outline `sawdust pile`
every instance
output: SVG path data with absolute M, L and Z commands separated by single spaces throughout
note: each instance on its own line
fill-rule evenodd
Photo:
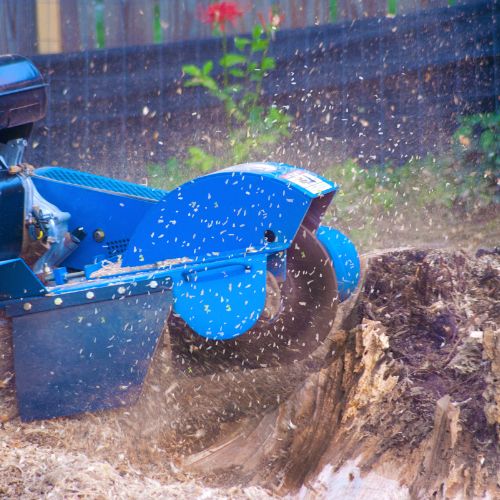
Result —
M 157 353 L 141 399 L 135 407 L 23 425 L 16 416 L 9 332 L 5 320 L 0 320 L 0 457 L 0 496 L 34 498 L 49 493 L 56 499 L 82 493 L 94 497 L 172 497 L 204 495 L 216 498 L 261 498 L 293 492 L 302 498 L 374 497 L 469 497 L 500 495 L 500 256 L 491 254 L 475 258 L 461 252 L 416 250 L 398 250 L 367 256 L 365 278 L 361 293 L 342 308 L 329 338 L 308 360 L 288 366 L 247 370 L 213 370 L 212 374 L 197 377 L 170 362 L 168 334 Z
M 116 262 L 110 261 L 104 261 L 100 269 L 91 273 L 90 277 L 93 279 L 121 274 L 151 270 L 151 265 L 137 266 L 123 266 L 121 255 Z M 180 258 L 169 259 L 162 261 L 160 261 L 155 264 L 155 268 L 158 269 L 168 268 L 179 264 L 191 262 L 193 260 L 184 256 Z

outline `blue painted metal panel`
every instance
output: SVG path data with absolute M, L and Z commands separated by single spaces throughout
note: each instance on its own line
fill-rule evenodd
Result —
M 133 274 L 127 276 L 87 281 L 74 281 L 70 284 L 52 287 L 44 288 L 44 295 L 25 297 L 25 300 L 8 300 L 0 303 L 0 307 L 5 308 L 7 316 L 11 317 L 24 316 L 52 310 L 58 310 L 83 304 L 116 299 L 122 297 L 128 297 L 171 290 L 172 286 L 172 278 L 164 272 Z
M 341 301 L 345 300 L 353 293 L 357 286 L 360 278 L 360 262 L 358 254 L 354 245 L 351 240 L 338 230 L 330 227 L 320 226 L 317 232 L 317 236 L 319 240 L 326 248 L 333 262 L 339 290 L 339 297 Z
M 241 252 L 248 248 L 263 248 L 266 244 L 265 233 L 268 229 L 275 233 L 276 241 L 286 248 L 291 242 L 314 198 L 336 190 L 336 185 L 310 172 L 279 164 L 248 164 L 234 167 L 195 179 L 169 192 L 158 204 L 151 208 L 133 234 L 129 247 L 123 256 L 124 265 L 131 266 L 153 263 L 165 259 L 184 257 L 198 259 L 224 252 Z
M 135 402 L 140 393 L 142 384 L 171 306 L 171 291 L 122 297 L 118 299 L 90 303 L 18 316 L 13 318 L 13 339 L 17 398 L 21 418 L 26 421 L 61 416 L 131 404 Z
M 195 266 L 183 272 L 178 280 L 174 284 L 174 309 L 188 324 L 195 331 L 200 335 L 214 340 L 225 340 L 233 338 L 242 334 L 251 328 L 259 318 L 265 304 L 267 254 L 254 254 L 241 258 L 235 258 L 210 265 Z
M 35 176 L 54 180 L 66 184 L 70 184 L 85 187 L 92 189 L 139 198 L 151 201 L 158 201 L 165 195 L 165 191 L 129 182 L 106 177 L 76 170 L 59 167 L 43 167 L 36 170 Z
M 83 227 L 87 235 L 76 250 L 61 264 L 69 268 L 80 269 L 96 260 L 107 259 L 124 252 L 128 245 L 131 235 L 151 206 L 155 204 L 157 200 L 152 196 L 148 199 L 136 196 L 136 193 L 146 196 L 147 192 L 133 190 L 134 195 L 131 194 L 130 183 L 125 183 L 120 187 L 120 182 L 89 174 L 74 177 L 74 172 L 63 169 L 48 169 L 37 169 L 33 181 L 40 194 L 63 211 L 70 212 L 69 231 Z M 93 232 L 97 229 L 101 229 L 105 235 L 104 240 L 100 242 L 94 241 Z M 65 178 L 55 174 L 53 170 L 67 172 L 71 172 Z M 50 178 L 43 175 L 46 170 Z M 108 187 L 105 181 L 112 183 Z M 120 193 L 120 189 L 126 193 Z
M 14 259 L 0 262 L 0 301 L 19 299 L 43 295 L 47 292 L 45 287 L 22 259 Z
M 1 219 L 0 226 L 0 260 L 16 258 L 20 255 L 22 246 L 24 215 L 24 190 L 20 176 L 14 176 L 10 174 L 0 166 L 0 215 Z

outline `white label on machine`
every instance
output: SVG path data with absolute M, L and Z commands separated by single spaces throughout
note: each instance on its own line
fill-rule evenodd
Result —
M 243 171 L 258 172 L 275 172 L 278 167 L 264 163 L 258 163 L 247 163 L 241 164 L 223 169 L 222 171 L 230 172 L 231 171 L 240 171 L 245 172 Z
M 302 188 L 308 191 L 313 194 L 317 194 L 332 188 L 331 185 L 315 175 L 314 173 L 298 170 L 293 170 L 282 175 L 281 177 Z

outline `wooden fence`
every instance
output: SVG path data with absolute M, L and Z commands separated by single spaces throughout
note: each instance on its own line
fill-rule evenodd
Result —
M 210 27 L 200 22 L 199 10 L 211 3 L 211 0 L 0 0 L 0 53 L 14 52 L 24 54 L 71 52 L 92 49 L 144 45 L 210 37 Z M 301 28 L 339 21 L 404 14 L 432 7 L 475 3 L 475 0 L 259 0 L 238 0 L 245 13 L 233 31 L 248 32 L 254 23 L 258 22 L 258 12 L 267 14 L 272 5 L 278 5 L 285 14 L 283 28 Z

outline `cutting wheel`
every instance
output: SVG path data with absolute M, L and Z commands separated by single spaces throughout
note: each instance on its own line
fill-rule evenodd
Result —
M 172 314 L 169 320 L 169 328 L 173 359 L 180 368 L 188 373 L 201 374 L 238 366 L 252 368 L 295 362 L 306 358 L 316 349 L 329 333 L 334 320 L 338 302 L 338 290 L 334 269 L 329 255 L 312 232 L 301 226 L 287 254 L 287 280 L 280 284 L 269 272 L 267 280 L 267 296 L 265 309 L 256 325 L 246 333 L 230 341 L 217 341 L 205 339 L 191 330 L 182 319 Z

